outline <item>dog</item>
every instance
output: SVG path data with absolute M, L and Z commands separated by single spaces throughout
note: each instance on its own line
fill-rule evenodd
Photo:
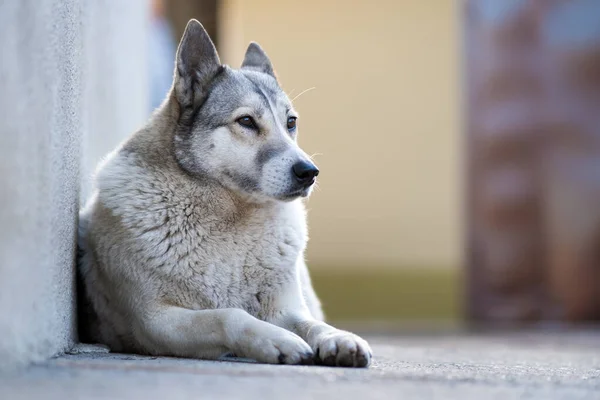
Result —
M 94 177 L 95 191 L 79 214 L 79 271 L 88 306 L 82 326 L 82 341 L 106 344 L 112 351 L 218 360 L 226 353 L 264 363 L 367 367 L 373 357 L 368 343 L 357 335 L 326 325 L 319 301 L 313 289 L 303 254 L 307 243 L 306 214 L 302 199 L 309 196 L 320 171 L 297 143 L 297 113 L 278 83 L 270 59 L 257 43 L 250 43 L 240 70 L 221 64 L 211 39 L 198 20 L 189 21 L 176 53 L 174 80 L 169 94 L 144 127 L 131 136 L 101 162 Z

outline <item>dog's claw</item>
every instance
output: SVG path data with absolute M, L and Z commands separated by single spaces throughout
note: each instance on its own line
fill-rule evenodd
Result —
M 301 365 L 313 365 L 315 364 L 314 357 L 312 352 L 306 352 L 301 359 L 300 364 Z
M 284 354 L 282 353 L 281 352 L 278 356 L 279 365 L 280 364 L 285 364 L 285 358 L 286 358 Z

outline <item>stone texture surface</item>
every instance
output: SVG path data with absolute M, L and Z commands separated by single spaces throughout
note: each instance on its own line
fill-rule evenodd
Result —
M 461 335 L 370 337 L 376 358 L 372 368 L 360 370 L 318 367 L 265 365 L 237 362 L 218 362 L 99 353 L 68 355 L 31 367 L 26 372 L 0 377 L 0 399 L 134 399 L 235 398 L 256 399 L 364 398 L 371 399 L 513 399 L 594 399 L 600 392 L 600 334 L 596 332 L 554 334 L 517 334 L 497 336 L 469 336 Z
M 78 0 L 0 1 L 0 149 L 0 370 L 10 369 L 45 359 L 70 347 L 74 340 L 74 265 L 76 224 L 81 181 L 97 158 L 97 153 L 111 147 L 141 121 L 139 109 L 146 106 L 146 93 L 137 89 L 147 84 L 144 68 L 146 61 L 143 47 L 133 45 L 145 32 L 147 2 L 143 0 L 90 2 Z M 82 150 L 82 141 L 89 144 Z
M 0 4 L 0 47 L 3 53 L 0 63 L 0 218 L 0 338 L 0 369 L 42 359 L 67 348 L 73 339 L 73 266 L 79 175 L 79 145 L 82 119 L 80 110 L 82 71 L 81 9 L 75 0 L 56 1 L 7 1 Z

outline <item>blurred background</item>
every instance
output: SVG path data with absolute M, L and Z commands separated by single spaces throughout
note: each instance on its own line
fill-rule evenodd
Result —
M 379 0 L 375 1 L 309 0 L 143 0 L 95 2 L 45 0 L 0 2 L 0 43 L 6 55 L 0 64 L 0 332 L 17 342 L 26 337 L 37 347 L 41 332 L 48 337 L 43 344 L 72 341 L 74 236 L 78 208 L 90 194 L 90 177 L 98 161 L 143 123 L 164 98 L 171 84 L 175 48 L 189 18 L 201 20 L 215 42 L 223 62 L 238 68 L 249 41 L 258 41 L 270 56 L 282 85 L 300 113 L 300 145 L 315 158 L 321 170 L 319 187 L 308 202 L 310 239 L 307 257 L 314 283 L 331 321 L 380 329 L 504 324 L 512 326 L 598 321 L 600 312 L 600 1 L 593 0 Z

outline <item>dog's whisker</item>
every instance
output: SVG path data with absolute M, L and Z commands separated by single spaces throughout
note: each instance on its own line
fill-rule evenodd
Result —
M 324 154 L 320 153 L 315 153 L 313 154 L 308 156 L 310 160 L 314 162 L 314 158 L 317 156 L 321 156 Z
M 312 90 L 317 88 L 315 87 L 310 87 L 312 88 L 305 89 L 305 90 L 301 92 L 291 100 L 292 103 L 298 98 L 307 92 L 311 91 Z

